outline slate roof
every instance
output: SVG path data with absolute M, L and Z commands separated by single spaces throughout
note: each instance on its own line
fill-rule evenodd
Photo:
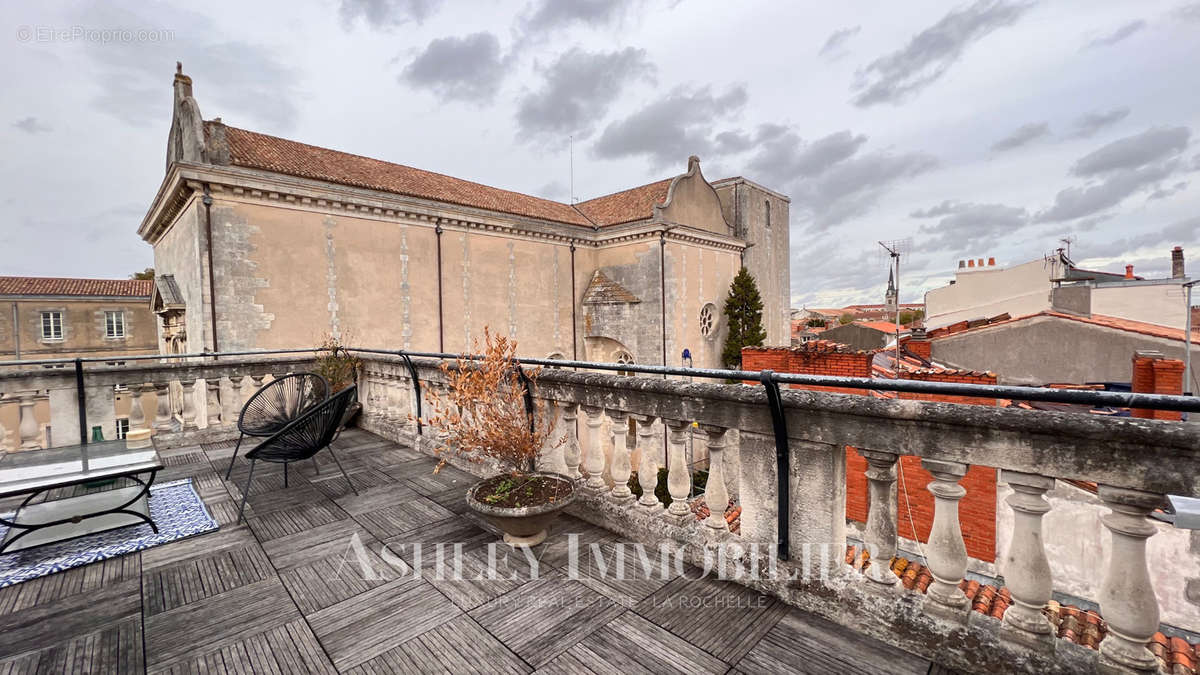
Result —
M 665 201 L 671 178 L 571 205 L 486 185 L 412 167 L 311 145 L 225 125 L 225 135 L 232 165 L 357 187 L 568 224 L 584 226 L 606 226 L 646 219 L 653 215 L 653 206 Z M 209 134 L 216 122 L 205 122 Z
M 30 277 L 2 276 L 0 280 L 0 295 L 55 296 L 75 296 L 149 298 L 154 287 L 151 280 Z
M 185 304 L 180 291 L 173 275 L 158 275 L 155 279 L 155 286 L 164 305 L 167 306 L 176 306 Z
M 621 285 L 608 277 L 601 270 L 596 270 L 593 275 L 585 292 L 582 302 L 584 304 L 606 304 L 639 303 L 640 299 Z

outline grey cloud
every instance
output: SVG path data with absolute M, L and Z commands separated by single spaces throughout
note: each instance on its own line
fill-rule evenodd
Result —
M 1009 2 L 1002 0 L 979 0 L 970 6 L 952 11 L 932 26 L 913 36 L 904 48 L 876 59 L 859 72 L 853 89 L 857 92 L 852 99 L 854 104 L 861 107 L 882 103 L 900 103 L 936 81 L 961 57 L 968 46 L 996 30 L 1014 24 L 1033 4 L 1029 2 Z
M 728 117 L 741 110 L 748 100 L 746 89 L 739 84 L 716 96 L 710 88 L 677 88 L 663 98 L 648 105 L 624 119 L 609 124 L 592 147 L 596 156 L 606 159 L 637 156 L 647 156 L 656 168 L 681 163 L 691 154 L 703 155 L 715 147 L 713 128 L 717 121 Z
M 1176 18 L 1190 22 L 1200 22 L 1200 2 L 1194 2 L 1176 8 L 1173 13 Z
M 991 245 L 1028 224 L 1029 216 L 1025 209 L 994 203 L 978 203 L 946 201 L 928 209 L 914 211 L 910 216 L 923 219 L 940 218 L 935 224 L 922 224 L 919 230 L 924 236 L 921 241 L 921 249 L 926 250 L 962 251 L 967 248 Z
M 832 33 L 828 38 L 818 53 L 819 56 L 830 58 L 835 58 L 840 57 L 843 53 L 843 48 L 847 42 L 861 31 L 861 26 L 857 25 L 856 26 L 840 29 Z
M 528 12 L 518 21 L 523 33 L 538 32 L 564 27 L 576 23 L 592 25 L 606 25 L 622 14 L 630 3 L 628 0 L 540 0 L 532 10 Z
M 1157 189 L 1148 196 L 1147 201 L 1166 199 L 1187 189 L 1189 183 L 1186 181 L 1180 181 L 1168 187 Z
M 299 117 L 297 102 L 301 98 L 298 73 L 268 48 L 246 42 L 224 39 L 224 34 L 209 17 L 165 5 L 148 3 L 135 5 L 91 4 L 80 18 L 85 25 L 167 28 L 174 30 L 173 40 L 138 42 L 84 42 L 85 53 L 97 70 L 96 81 L 100 93 L 95 100 L 97 108 L 127 123 L 139 126 L 155 125 L 165 129 L 171 116 L 170 85 L 176 60 L 181 61 L 195 83 L 195 94 L 202 110 L 207 116 L 221 116 L 229 123 L 240 126 L 265 126 L 276 133 L 291 130 Z
M 1145 21 L 1139 19 L 1125 24 L 1121 26 L 1108 35 L 1089 41 L 1084 48 L 1088 49 L 1111 46 L 1116 44 L 1128 38 L 1144 29 L 1147 25 Z
M 933 156 L 919 152 L 900 153 L 874 152 L 857 156 L 837 164 L 811 181 L 801 181 L 794 188 L 794 204 L 808 208 L 812 220 L 811 231 L 821 231 L 869 212 L 883 194 L 901 180 L 917 176 L 935 168 L 939 162 Z
M 1180 166 L 1180 162 L 1175 160 L 1133 168 L 1120 169 L 1110 172 L 1101 180 L 1086 186 L 1070 187 L 1059 192 L 1052 206 L 1037 215 L 1038 222 L 1059 222 L 1093 215 L 1105 209 L 1116 206 L 1126 198 L 1142 190 L 1153 186 L 1172 175 Z
M 798 177 L 810 177 L 818 175 L 835 165 L 852 157 L 867 140 L 866 136 L 853 134 L 848 130 L 837 132 L 811 142 L 804 141 L 795 131 L 789 130 L 780 131 L 775 125 L 762 128 L 758 140 L 764 149 L 750 161 L 749 167 L 757 172 L 771 176 L 785 176 L 791 179 Z
M 361 19 L 369 26 L 377 29 L 394 27 L 410 22 L 421 24 L 439 10 L 444 0 L 341 0 L 339 12 L 345 26 L 351 26 Z
M 1155 127 L 1141 133 L 1116 140 L 1081 158 L 1071 167 L 1071 173 L 1080 176 L 1089 176 L 1122 169 L 1134 169 L 1178 154 L 1186 148 L 1190 137 L 1190 130 L 1186 127 Z
M 716 152 L 723 154 L 737 154 L 745 151 L 753 147 L 754 141 L 749 134 L 739 131 L 726 131 L 717 134 L 714 138 Z
M 1153 229 L 1134 236 L 1103 241 L 1095 245 L 1090 244 L 1082 250 L 1088 258 L 1097 258 L 1123 257 L 1139 249 L 1162 245 L 1163 247 L 1200 242 L 1200 215 L 1177 221 L 1159 229 Z
M 625 86 L 638 81 L 652 79 L 655 68 L 649 61 L 644 50 L 629 47 L 618 51 L 606 52 L 590 52 L 576 48 L 562 54 L 545 71 L 545 80 L 540 89 L 526 94 L 519 101 L 517 112 L 518 126 L 523 137 L 565 138 L 569 133 L 578 138 L 585 138 L 593 132 L 595 123 L 602 119 Z
M 1044 122 L 1041 123 L 1029 123 L 1021 126 L 1005 137 L 990 146 L 993 151 L 1005 151 L 1015 149 L 1024 146 L 1037 139 L 1047 135 L 1049 131 L 1049 125 Z
M 1096 111 L 1087 113 L 1077 118 L 1073 123 L 1073 131 L 1072 136 L 1076 138 L 1089 138 L 1101 130 L 1122 120 L 1129 115 L 1130 109 L 1126 107 L 1121 107 L 1106 111 Z
M 557 201 L 566 202 L 571 198 L 569 186 L 558 180 L 553 180 L 542 186 L 533 192 L 533 194 L 540 197 Z
M 411 62 L 403 69 L 400 79 L 416 87 L 430 90 L 443 101 L 456 100 L 472 101 L 481 103 L 490 101 L 495 95 L 503 81 L 504 72 L 499 41 L 495 35 L 487 32 L 479 32 L 461 37 L 448 37 L 435 39 Z
M 51 131 L 51 128 L 43 123 L 36 117 L 30 116 L 16 121 L 13 126 L 27 133 L 32 134 Z

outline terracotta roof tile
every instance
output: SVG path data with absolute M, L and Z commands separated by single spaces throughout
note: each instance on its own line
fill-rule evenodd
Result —
M 33 296 L 48 295 L 80 296 L 144 297 L 149 299 L 153 288 L 153 280 L 106 279 L 24 277 L 0 276 L 0 295 L 29 295 Z
M 441 174 L 226 126 L 225 134 L 229 147 L 231 164 L 301 177 L 512 214 L 570 224 L 590 226 L 590 222 L 570 205 L 488 186 Z M 206 128 L 211 129 L 213 122 L 206 122 Z
M 960 334 L 967 331 L 1023 321 L 1037 317 L 1051 317 L 1063 319 L 1161 338 L 1181 341 L 1185 339 L 1183 330 L 1146 322 L 1104 315 L 1094 314 L 1088 317 L 1052 311 L 1043 311 L 1038 313 L 1014 317 L 1004 314 L 975 322 L 961 322 L 941 327 L 929 332 L 929 338 L 937 339 Z M 1200 344 L 1200 331 L 1192 331 L 1191 343 Z
M 574 207 L 597 226 L 607 226 L 647 219 L 653 216 L 653 206 L 665 203 L 672 178 L 648 184 L 578 203 Z
M 1099 613 L 1071 605 L 1063 605 L 1051 599 L 1042 610 L 1058 637 L 1092 649 L 1097 649 L 1108 632 L 1107 625 Z M 1149 646 L 1158 660 L 1162 671 L 1182 675 L 1197 675 L 1195 665 L 1200 655 L 1200 643 L 1192 644 L 1179 637 L 1168 637 L 1156 631 Z M 1011 593 L 1007 587 L 981 583 L 973 579 L 965 579 L 958 585 L 974 611 L 999 620 L 1012 603 Z M 931 571 L 919 562 L 898 555 L 890 561 L 890 570 L 899 577 L 902 586 L 906 589 L 925 593 L 932 579 Z M 844 563 L 861 572 L 871 565 L 869 552 L 854 545 L 848 545 Z

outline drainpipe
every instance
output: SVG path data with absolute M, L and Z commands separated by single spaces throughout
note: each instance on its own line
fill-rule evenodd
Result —
M 577 328 L 576 307 L 577 303 L 576 294 L 576 281 L 575 276 L 576 272 L 575 259 L 576 246 L 573 239 L 570 245 L 570 254 L 571 294 L 572 336 L 572 360 L 578 360 L 577 345 Z
M 215 293 L 213 243 L 211 220 L 211 206 L 213 202 L 208 183 L 204 183 L 202 202 L 204 206 L 208 270 L 208 283 L 210 299 L 210 312 L 211 322 L 213 361 L 219 360 L 216 355 L 219 351 L 218 345 L 216 299 Z
M 665 229 L 660 232 L 660 279 L 661 309 L 662 349 L 662 366 L 667 366 L 666 324 L 665 270 L 665 237 L 667 230 Z
M 438 302 L 438 319 L 439 341 L 439 352 L 445 353 L 444 340 L 443 290 L 442 255 L 442 239 L 443 229 L 439 222 L 435 228 L 436 239 Z M 467 273 L 465 269 L 463 274 Z
M 18 303 L 14 300 L 11 304 L 14 342 L 15 360 L 21 360 L 20 332 Z

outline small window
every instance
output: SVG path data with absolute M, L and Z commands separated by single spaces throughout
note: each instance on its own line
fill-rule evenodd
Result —
M 105 311 L 105 336 L 108 338 L 124 338 L 126 335 L 125 330 L 124 315 L 123 311 Z
M 47 340 L 59 340 L 63 339 L 62 323 L 62 313 L 58 311 L 41 312 L 42 339 Z
M 622 365 L 631 364 L 635 363 L 633 356 L 629 352 L 622 350 L 616 355 L 615 362 Z M 618 371 L 618 375 L 626 376 L 630 376 L 634 375 L 634 372 L 621 370 Z
M 126 418 L 120 418 L 115 420 L 116 424 L 116 440 L 125 439 L 129 430 L 129 420 Z
M 712 337 L 715 331 L 716 319 L 716 309 L 714 304 L 708 303 L 701 308 L 700 315 L 700 332 L 705 338 Z
M 769 200 L 764 200 L 765 210 L 765 226 L 770 229 L 771 226 L 771 205 Z

